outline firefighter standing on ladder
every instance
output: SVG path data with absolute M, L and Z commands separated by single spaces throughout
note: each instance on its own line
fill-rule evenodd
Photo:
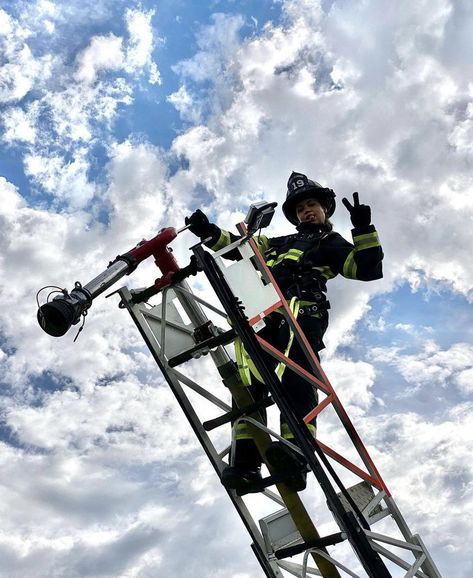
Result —
M 323 337 L 328 325 L 328 311 L 330 305 L 326 298 L 326 282 L 339 274 L 347 278 L 368 281 L 382 278 L 382 250 L 375 227 L 371 223 L 371 207 L 359 203 L 358 193 L 353 193 L 353 206 L 345 197 L 342 201 L 351 216 L 353 245 L 332 230 L 331 217 L 335 209 L 335 193 L 300 173 L 292 172 L 287 184 L 287 196 L 282 208 L 285 216 L 298 229 L 295 234 L 272 238 L 261 235 L 254 239 L 278 285 L 288 301 L 303 331 L 316 354 L 324 348 Z M 245 422 L 239 422 L 236 431 L 235 455 L 231 456 L 231 464 L 222 473 L 222 484 L 240 494 L 248 493 L 261 482 L 260 468 L 262 459 L 252 439 Z M 276 312 L 265 318 L 266 325 L 258 334 L 306 370 L 311 371 L 310 364 L 281 314 Z M 274 442 L 268 449 L 265 457 L 277 471 L 288 475 L 286 484 L 296 491 L 304 490 L 306 483 L 306 470 L 303 458 L 281 442 Z M 317 392 L 311 384 L 291 370 L 284 371 L 285 365 L 281 364 L 276 370 L 299 417 L 303 418 L 318 404 Z M 238 237 L 212 224 L 201 210 L 196 210 L 185 222 L 193 233 L 203 239 L 209 248 L 216 251 L 236 241 Z M 249 386 L 254 399 L 259 400 L 267 396 L 267 390 L 237 338 L 235 348 L 243 384 Z M 286 424 L 281 420 L 281 436 L 292 442 L 294 437 Z M 316 427 L 314 420 L 306 425 L 315 439 Z M 268 364 L 276 369 L 276 361 L 266 353 Z

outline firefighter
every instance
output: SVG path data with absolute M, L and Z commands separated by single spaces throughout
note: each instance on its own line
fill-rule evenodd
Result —
M 334 231 L 330 220 L 336 205 L 334 192 L 300 173 L 292 172 L 287 183 L 287 195 L 282 207 L 284 215 L 296 228 L 296 233 L 272 239 L 260 234 L 255 240 L 278 285 L 296 313 L 298 322 L 316 354 L 324 348 L 323 337 L 328 325 L 328 310 L 330 306 L 326 296 L 326 282 L 339 274 L 347 278 L 367 281 L 381 279 L 383 253 L 375 228 L 371 223 L 371 208 L 360 203 L 358 193 L 353 193 L 353 205 L 345 198 L 341 200 L 349 212 L 352 224 L 353 245 Z M 232 464 L 223 471 L 222 482 L 226 487 L 234 489 L 241 495 L 261 485 L 261 457 L 252 439 L 245 422 L 239 422 L 236 431 L 235 455 L 231 457 Z M 306 370 L 311 371 L 310 365 L 297 340 L 291 338 L 291 332 L 282 315 L 276 312 L 265 319 L 266 325 L 258 334 Z M 293 453 L 285 443 L 273 442 L 265 456 L 277 471 L 287 473 L 287 485 L 296 491 L 304 490 L 306 466 L 300 455 Z M 298 417 L 303 418 L 317 405 L 317 392 L 310 383 L 292 371 L 280 367 L 279 376 Z M 235 241 L 238 237 L 210 222 L 200 209 L 185 220 L 191 231 L 202 239 L 209 248 L 216 251 Z M 243 383 L 249 386 L 254 400 L 260 400 L 268 394 L 255 369 L 253 376 L 242 375 Z M 281 419 L 281 437 L 291 441 L 294 437 L 287 424 Z M 314 420 L 306 425 L 312 436 L 316 436 L 316 424 Z M 251 360 L 244 361 L 244 352 L 240 352 L 240 366 L 251 365 Z M 267 354 L 266 362 L 276 368 L 276 360 Z

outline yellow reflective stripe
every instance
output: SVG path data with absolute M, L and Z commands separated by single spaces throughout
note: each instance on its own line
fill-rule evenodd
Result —
M 378 233 L 375 231 L 361 235 L 357 235 L 353 237 L 354 243 L 357 243 L 361 241 L 370 240 L 378 240 Z
M 234 426 L 234 430 L 235 438 L 236 440 L 249 439 L 253 439 L 253 437 L 250 432 L 248 425 L 246 422 L 241 422 Z
M 248 429 L 248 425 L 247 422 L 241 421 L 234 426 L 235 431 L 238 432 L 243 431 Z
M 369 243 L 366 242 L 361 245 L 361 246 L 357 244 L 357 249 L 360 250 L 365 250 L 367 249 L 380 247 L 380 243 L 378 241 L 374 241 Z
M 290 254 L 302 256 L 304 251 L 292 248 L 286 253 Z
M 292 433 L 289 428 L 288 424 L 284 423 L 281 423 L 281 430 L 280 428 L 281 436 L 285 439 L 293 439 L 294 437 Z
M 214 245 L 210 247 L 211 250 L 216 251 L 220 250 L 222 248 L 231 244 L 231 240 L 230 233 L 226 231 L 222 230 L 221 231 L 220 236 Z
M 270 252 L 268 252 L 265 256 L 266 264 L 268 267 L 272 267 L 274 264 L 277 256 L 277 252 L 274 250 Z
M 361 250 L 380 246 L 379 240 L 377 232 L 369 233 L 353 237 L 353 239 L 356 249 Z
M 236 434 L 235 437 L 236 440 L 253 439 L 253 435 L 252 437 L 251 434 L 247 433 L 249 434 Z
M 273 264 L 276 265 L 280 263 L 284 258 L 285 258 L 285 253 L 283 257 L 283 255 L 281 255 L 275 260 Z
M 290 430 L 288 424 L 282 422 L 281 427 L 281 435 L 284 439 L 289 440 L 293 440 L 295 436 L 293 434 Z M 311 435 L 315 440 L 316 436 L 316 433 L 317 429 L 315 425 L 308 423 L 310 424 L 306 424 L 306 426 L 309 431 Z
M 316 434 L 317 430 L 316 425 L 308 423 L 310 424 L 306 424 L 306 426 L 314 439 L 316 438 Z
M 315 267 L 312 267 L 312 270 L 319 272 L 321 276 L 322 276 L 326 279 L 330 279 L 335 277 L 336 275 L 335 274 L 329 266 L 319 266 Z
M 303 251 L 295 249 L 290 249 L 289 251 L 285 253 L 280 255 L 277 259 L 275 263 L 275 265 L 279 264 L 282 261 L 286 259 L 297 261 L 299 261 L 303 254 Z
M 343 276 L 347 278 L 356 279 L 357 269 L 357 265 L 354 258 L 355 254 L 355 250 L 352 250 L 347 257 L 343 266 L 343 270 L 342 272 Z

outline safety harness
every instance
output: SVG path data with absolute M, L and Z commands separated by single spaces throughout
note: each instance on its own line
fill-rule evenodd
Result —
M 247 386 L 251 386 L 253 377 L 264 384 L 262 377 L 251 358 L 248 354 L 241 339 L 238 335 L 234 343 L 236 360 L 242 385 Z M 251 432 L 246 422 L 238 422 L 235 427 L 235 435 L 237 440 L 248 439 L 252 439 Z M 289 303 L 290 309 L 296 320 L 300 314 L 300 311 L 304 309 L 300 304 L 297 298 L 293 297 Z M 291 327 L 289 334 L 288 342 L 284 352 L 285 357 L 289 357 L 290 351 L 294 341 L 295 334 Z M 289 440 L 295 438 L 286 423 L 281 423 L 281 433 L 282 437 Z M 287 365 L 281 361 L 277 365 L 274 371 L 281 381 Z M 316 427 L 314 423 L 305 424 L 312 435 L 315 439 L 316 433 Z M 278 314 L 277 310 L 274 314 Z
M 237 336 L 234 343 L 236 360 L 240 375 L 241 381 L 244 386 L 250 386 L 252 383 L 252 376 L 262 383 L 264 383 L 263 379 L 251 358 L 246 351 L 240 337 Z M 290 309 L 295 318 L 297 319 L 299 312 L 299 304 L 297 298 L 294 297 L 290 300 L 289 305 Z M 284 354 L 288 358 L 294 338 L 294 331 L 290 328 L 289 338 L 284 353 Z M 282 361 L 276 367 L 275 371 L 279 378 L 281 379 L 286 366 Z M 277 310 L 274 314 L 278 314 Z

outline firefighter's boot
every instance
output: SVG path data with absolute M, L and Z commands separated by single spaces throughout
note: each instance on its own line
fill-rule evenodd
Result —
M 288 488 L 296 492 L 304 490 L 306 486 L 307 468 L 307 463 L 303 456 L 295 452 L 283 442 L 277 441 L 272 443 L 266 452 L 266 458 L 269 463 L 275 470 L 277 474 L 284 476 L 284 482 Z
M 236 465 L 234 466 L 227 466 L 223 471 L 221 477 L 221 482 L 226 489 L 232 489 L 236 491 L 237 495 L 241 496 L 248 493 L 260 491 L 261 489 L 262 478 L 260 470 L 260 467 L 245 467 Z

